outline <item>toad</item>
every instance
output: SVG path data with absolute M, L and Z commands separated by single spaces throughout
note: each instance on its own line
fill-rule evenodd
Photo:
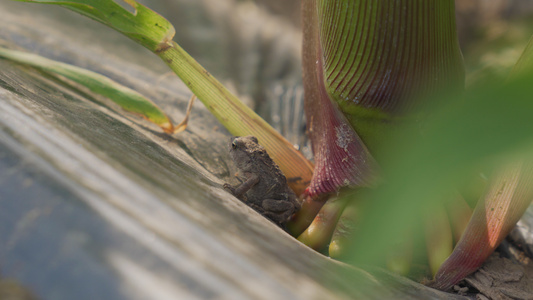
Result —
M 241 178 L 237 177 L 242 183 L 234 187 L 228 184 L 224 184 L 224 188 L 229 191 L 236 197 L 261 214 L 280 226 L 284 227 L 294 213 L 300 209 L 300 205 L 294 192 L 288 187 L 286 178 L 278 166 L 270 157 L 263 146 L 259 145 L 257 138 L 253 136 L 247 136 L 245 137 L 235 137 L 231 139 L 230 155 L 239 171 Z

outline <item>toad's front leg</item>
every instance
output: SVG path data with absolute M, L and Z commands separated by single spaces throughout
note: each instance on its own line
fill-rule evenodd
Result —
M 242 199 L 243 195 L 255 185 L 259 182 L 259 176 L 256 174 L 246 174 L 244 175 L 248 175 L 246 180 L 239 185 L 238 185 L 234 187 L 228 184 L 224 184 L 224 188 L 229 191 L 236 197 L 240 199 Z
M 279 225 L 284 225 L 297 210 L 295 206 L 292 202 L 284 200 L 265 199 L 262 203 L 262 207 L 265 212 L 263 214 L 276 223 L 281 224 Z

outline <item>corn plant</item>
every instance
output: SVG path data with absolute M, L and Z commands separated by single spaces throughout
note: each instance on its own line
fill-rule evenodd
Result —
M 384 1 L 362 0 L 304 0 L 302 4 L 303 28 L 303 77 L 307 126 L 314 154 L 314 163 L 307 160 L 265 121 L 242 103 L 172 40 L 175 30 L 167 20 L 134 0 L 124 0 L 134 9 L 132 13 L 111 0 L 21 0 L 30 2 L 60 5 L 114 28 L 153 52 L 164 61 L 233 135 L 256 135 L 288 178 L 299 178 L 290 185 L 303 199 L 302 210 L 293 218 L 289 231 L 305 243 L 319 249 L 329 246 L 329 255 L 358 264 L 388 265 L 399 272 L 407 273 L 418 232 L 425 236 L 428 261 L 434 277 L 429 285 L 446 291 L 460 280 L 477 269 L 513 227 L 533 199 L 533 167 L 531 153 L 533 125 L 530 121 L 532 91 L 533 41 L 529 43 L 506 82 L 490 82 L 465 90 L 465 70 L 456 32 L 454 0 L 414 0 Z M 170 134 L 175 130 L 172 121 L 154 104 L 131 90 L 127 90 L 97 74 L 25 53 L 1 49 L 0 56 L 62 75 L 112 99 L 127 110 L 142 115 Z M 465 203 L 459 187 L 475 180 L 478 173 L 486 174 L 488 179 L 473 210 Z

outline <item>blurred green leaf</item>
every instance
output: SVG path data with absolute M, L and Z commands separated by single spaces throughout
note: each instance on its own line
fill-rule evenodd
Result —
M 511 72 L 511 76 L 515 76 L 529 72 L 533 71 L 533 35 L 530 39 L 528 44 L 517 62 Z
M 461 97 L 444 97 L 438 101 L 441 105 L 435 106 L 430 112 L 431 117 L 423 126 L 419 123 L 403 130 L 402 134 L 388 143 L 383 165 L 387 182 L 383 187 L 368 195 L 373 200 L 367 202 L 361 228 L 352 249 L 350 260 L 359 264 L 379 264 L 394 244 L 401 241 L 412 226 L 416 226 L 416 217 L 424 212 L 449 191 L 451 187 L 465 179 L 467 175 L 481 165 L 493 166 L 509 160 L 518 155 L 531 155 L 533 140 L 533 123 L 530 118 L 533 107 L 533 74 L 529 73 L 504 84 L 500 82 L 487 82 L 467 92 Z

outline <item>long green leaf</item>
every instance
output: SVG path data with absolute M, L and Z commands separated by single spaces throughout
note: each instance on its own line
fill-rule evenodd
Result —
M 102 23 L 120 32 L 144 46 L 152 51 L 156 51 L 171 41 L 175 33 L 174 27 L 164 18 L 144 5 L 140 4 L 133 0 L 124 0 L 124 4 L 131 6 L 133 13 L 127 10 L 112 0 L 14 0 L 16 1 L 59 5 L 79 13 Z
M 316 163 L 315 175 L 310 185 L 308 194 L 312 195 L 334 192 L 344 186 L 370 186 L 375 183 L 376 165 L 373 156 L 380 163 L 381 146 L 402 124 L 419 119 L 422 114 L 414 109 L 432 102 L 434 95 L 444 90 L 462 90 L 464 86 L 464 68 L 455 28 L 454 0 L 409 0 L 387 1 L 360 0 L 346 1 L 324 0 L 304 1 L 304 84 L 306 95 L 306 115 Z
M 387 133 L 396 129 L 396 125 L 407 117 L 411 118 L 412 107 L 419 104 L 416 100 L 443 90 L 460 89 L 464 88 L 464 68 L 455 27 L 455 8 L 453 0 L 404 0 L 390 1 L 356 0 L 351 1 L 317 0 L 317 9 L 320 49 L 323 58 L 324 84 L 329 95 L 339 106 L 363 141 L 376 156 L 375 149 L 387 135 Z M 426 97 L 424 102 L 430 102 L 432 98 Z
M 93 92 L 106 97 L 117 104 L 125 110 L 140 115 L 159 126 L 167 132 L 171 132 L 173 127 L 172 123 L 166 115 L 159 107 L 139 93 L 116 82 L 100 74 L 78 67 L 48 59 L 41 56 L 19 51 L 11 50 L 0 47 L 0 56 L 16 62 L 32 66 L 54 74 L 59 74 L 87 88 Z
M 19 1 L 60 5 L 96 20 L 124 34 L 152 51 L 162 58 L 198 98 L 233 135 L 255 135 L 281 169 L 290 180 L 291 187 L 300 195 L 308 184 L 313 174 L 313 165 L 284 138 L 259 116 L 228 91 L 221 83 L 214 78 L 176 43 L 171 40 L 175 32 L 171 24 L 165 19 L 148 8 L 132 0 L 125 1 L 134 9 L 134 13 L 130 12 L 111 0 L 16 0 Z
M 530 72 L 533 70 L 533 35 L 529 40 L 528 44 L 519 59 L 516 63 L 511 73 L 511 77 L 520 75 L 525 73 Z

